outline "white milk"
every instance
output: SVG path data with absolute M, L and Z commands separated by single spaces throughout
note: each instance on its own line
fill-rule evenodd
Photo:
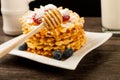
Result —
M 23 14 L 29 10 L 28 2 L 32 1 L 34 0 L 1 0 L 1 9 L 3 20 L 3 30 L 5 34 L 12 35 L 17 35 L 21 34 L 22 30 L 21 32 L 21 26 L 19 20 L 19 19 Z
M 102 25 L 107 31 L 107 29 L 111 31 L 113 30 L 113 31 L 117 30 L 118 32 L 120 29 L 120 0 L 101 0 L 101 4 L 102 18 Z

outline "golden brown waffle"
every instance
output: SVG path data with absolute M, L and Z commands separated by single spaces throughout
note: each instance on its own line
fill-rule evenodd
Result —
M 28 47 L 27 51 L 41 55 L 49 57 L 50 57 L 54 56 L 52 54 L 53 51 L 58 50 L 64 51 L 67 48 L 71 48 L 75 51 L 79 49 L 85 44 L 86 40 L 86 39 L 83 27 L 84 25 L 84 20 L 83 16 L 81 19 L 80 16 L 78 14 L 70 10 L 69 9 L 70 16 L 72 16 L 70 20 L 67 22 L 63 22 L 61 25 L 56 27 L 57 28 L 51 29 L 43 28 L 43 29 L 38 32 L 38 33 L 26 40 L 26 42 L 28 46 Z M 23 17 L 23 18 L 20 19 L 20 21 L 22 25 L 22 30 L 24 34 L 25 34 L 32 30 L 33 26 L 37 25 L 38 24 L 34 23 L 34 22 L 30 24 L 26 23 L 24 18 L 31 13 L 28 13 L 30 12 L 26 13 Z M 57 9 L 62 9 L 61 7 Z M 55 13 L 58 14 L 60 13 Z

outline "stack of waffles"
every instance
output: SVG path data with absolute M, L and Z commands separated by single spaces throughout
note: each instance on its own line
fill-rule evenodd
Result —
M 62 52 L 66 49 L 68 48 L 72 48 L 75 51 L 79 49 L 85 44 L 86 40 L 86 38 L 84 30 L 84 18 L 79 16 L 76 12 L 74 12 L 71 10 L 67 8 L 60 7 L 56 7 L 56 6 L 52 4 L 47 4 L 49 5 L 41 6 L 39 7 L 41 8 L 35 8 L 34 11 L 30 11 L 28 12 L 20 18 L 20 22 L 22 25 L 22 30 L 25 35 L 37 26 L 39 26 L 42 22 L 41 20 L 42 16 L 47 10 L 52 9 L 58 9 L 62 15 L 63 19 L 62 24 L 59 26 L 58 26 L 55 28 L 54 29 L 45 27 L 40 30 L 39 32 L 32 36 L 28 39 L 26 40 L 27 46 L 28 46 L 27 51 L 37 54 L 49 57 L 52 57 L 53 55 L 52 53 L 57 50 L 61 50 Z

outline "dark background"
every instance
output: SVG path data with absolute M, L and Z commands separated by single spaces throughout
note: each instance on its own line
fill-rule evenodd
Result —
M 29 4 L 30 5 L 30 9 L 33 10 L 34 7 L 39 7 L 41 5 L 45 5 L 50 3 L 56 5 L 58 7 L 62 5 L 64 8 L 68 8 L 76 12 L 81 16 L 88 17 L 100 17 L 101 16 L 100 1 L 101 0 L 37 0 Z
M 33 10 L 33 8 L 38 7 L 41 5 L 45 5 L 50 3 L 56 5 L 57 7 L 62 6 L 64 7 L 62 8 L 68 8 L 76 12 L 81 16 L 88 17 L 100 17 L 101 15 L 100 0 L 36 0 L 32 2 L 29 4 L 31 10 Z

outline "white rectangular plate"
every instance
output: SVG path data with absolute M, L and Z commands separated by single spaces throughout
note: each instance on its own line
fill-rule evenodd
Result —
M 96 48 L 101 45 L 111 37 L 113 35 L 110 33 L 102 33 L 88 32 L 84 32 L 86 33 L 87 41 L 85 45 L 80 49 L 75 52 L 74 53 L 71 57 L 63 61 L 56 60 L 54 59 L 39 55 L 24 51 L 21 51 L 16 48 L 17 49 L 12 50 L 9 54 L 10 54 L 26 58 L 37 62 L 53 66 L 57 67 L 71 70 L 75 70 L 77 66 L 83 57 L 87 54 L 92 50 Z

